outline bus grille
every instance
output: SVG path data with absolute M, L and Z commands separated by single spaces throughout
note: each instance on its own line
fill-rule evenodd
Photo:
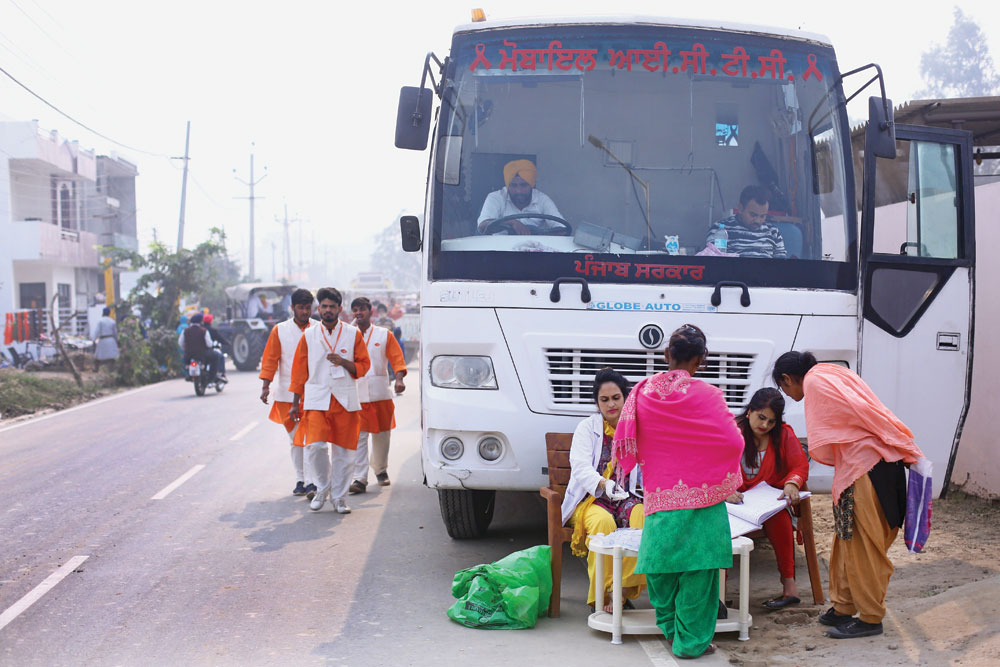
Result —
M 553 405 L 562 406 L 593 406 L 592 386 L 594 377 L 601 368 L 609 366 L 620 372 L 633 384 L 646 377 L 668 370 L 662 351 L 547 348 L 545 352 Z M 742 409 L 747 401 L 754 354 L 722 353 L 710 351 L 706 364 L 694 376 L 720 388 L 729 408 L 735 410 Z

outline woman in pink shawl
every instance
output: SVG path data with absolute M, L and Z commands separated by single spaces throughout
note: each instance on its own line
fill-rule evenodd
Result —
M 671 335 L 666 353 L 669 370 L 638 382 L 629 395 L 618 423 L 613 444 L 619 482 L 638 464 L 643 476 L 645 521 L 642 540 L 635 571 L 646 575 L 649 598 L 656 611 L 656 620 L 677 657 L 692 658 L 715 651 L 713 640 L 718 612 L 719 569 L 732 566 L 731 540 L 725 499 L 735 492 L 741 481 L 740 460 L 744 442 L 719 388 L 692 377 L 707 357 L 706 337 L 698 327 L 685 324 Z
M 832 626 L 827 635 L 834 638 L 857 638 L 881 634 L 885 609 L 884 600 L 893 566 L 887 554 L 902 524 L 906 509 L 906 483 L 904 465 L 915 463 L 924 456 L 913 440 L 913 434 L 878 398 L 857 374 L 839 365 L 818 362 L 812 353 L 791 351 L 778 357 L 772 372 L 773 380 L 794 401 L 804 400 L 809 456 L 818 462 L 834 466 L 833 488 L 834 516 L 836 533 L 830 560 L 830 595 L 833 606 L 818 617 L 822 624 Z

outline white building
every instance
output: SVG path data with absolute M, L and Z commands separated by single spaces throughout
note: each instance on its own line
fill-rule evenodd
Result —
M 93 150 L 81 149 L 76 141 L 66 141 L 58 133 L 41 130 L 36 121 L 0 121 L 0 313 L 46 308 L 57 294 L 60 311 L 85 311 L 94 304 L 96 293 L 105 291 L 97 246 L 113 245 L 133 250 L 137 249 L 135 215 L 135 166 L 117 157 L 96 156 Z M 86 317 L 81 317 L 75 332 L 87 335 Z

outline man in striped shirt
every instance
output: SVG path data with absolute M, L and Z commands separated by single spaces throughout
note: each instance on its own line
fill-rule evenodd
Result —
M 769 205 L 769 195 L 767 189 L 761 186 L 746 186 L 740 196 L 740 208 L 738 213 L 713 223 L 709 231 L 709 235 L 723 227 L 728 235 L 727 252 L 738 253 L 741 257 L 762 258 L 787 258 L 783 239 L 777 227 L 766 221 Z

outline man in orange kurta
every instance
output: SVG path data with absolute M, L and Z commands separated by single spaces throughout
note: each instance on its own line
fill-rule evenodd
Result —
M 290 418 L 289 413 L 292 403 L 292 394 L 288 389 L 291 379 L 292 364 L 296 348 L 305 331 L 315 323 L 311 318 L 313 306 L 313 295 L 308 289 L 297 289 L 291 295 L 292 318 L 280 323 L 271 329 L 262 358 L 260 377 L 262 381 L 261 400 L 266 405 L 269 397 L 274 398 L 269 417 L 270 421 L 284 425 L 290 441 L 290 451 L 297 482 L 293 492 L 295 496 L 306 495 L 311 500 L 317 488 L 305 471 L 304 459 L 305 431 L 298 423 Z M 276 374 L 278 378 L 278 384 L 272 391 L 271 387 Z
M 303 335 L 296 349 L 293 361 L 290 388 L 293 398 L 289 414 L 293 420 L 303 419 L 305 431 L 306 455 L 317 489 L 309 508 L 315 511 L 321 509 L 327 497 L 331 498 L 335 511 L 344 515 L 351 511 L 346 502 L 354 454 L 361 428 L 361 405 L 358 395 L 357 378 L 366 374 L 371 364 L 363 338 L 357 328 L 339 320 L 343 296 L 335 288 L 322 288 L 317 293 L 321 323 L 308 329 Z
M 366 375 L 358 380 L 360 397 L 362 405 L 362 428 L 357 445 L 353 478 L 349 490 L 351 494 L 365 493 L 368 481 L 369 465 L 368 442 L 370 433 L 372 442 L 371 467 L 380 486 L 388 486 L 390 482 L 387 471 L 387 463 L 391 429 L 395 428 L 394 409 L 392 391 L 399 395 L 406 389 L 403 379 L 407 372 L 403 353 L 391 330 L 371 324 L 372 308 L 370 300 L 365 297 L 357 297 L 351 304 L 355 324 L 363 336 L 372 365 Z M 394 387 L 390 390 L 387 364 L 391 365 L 394 377 Z

